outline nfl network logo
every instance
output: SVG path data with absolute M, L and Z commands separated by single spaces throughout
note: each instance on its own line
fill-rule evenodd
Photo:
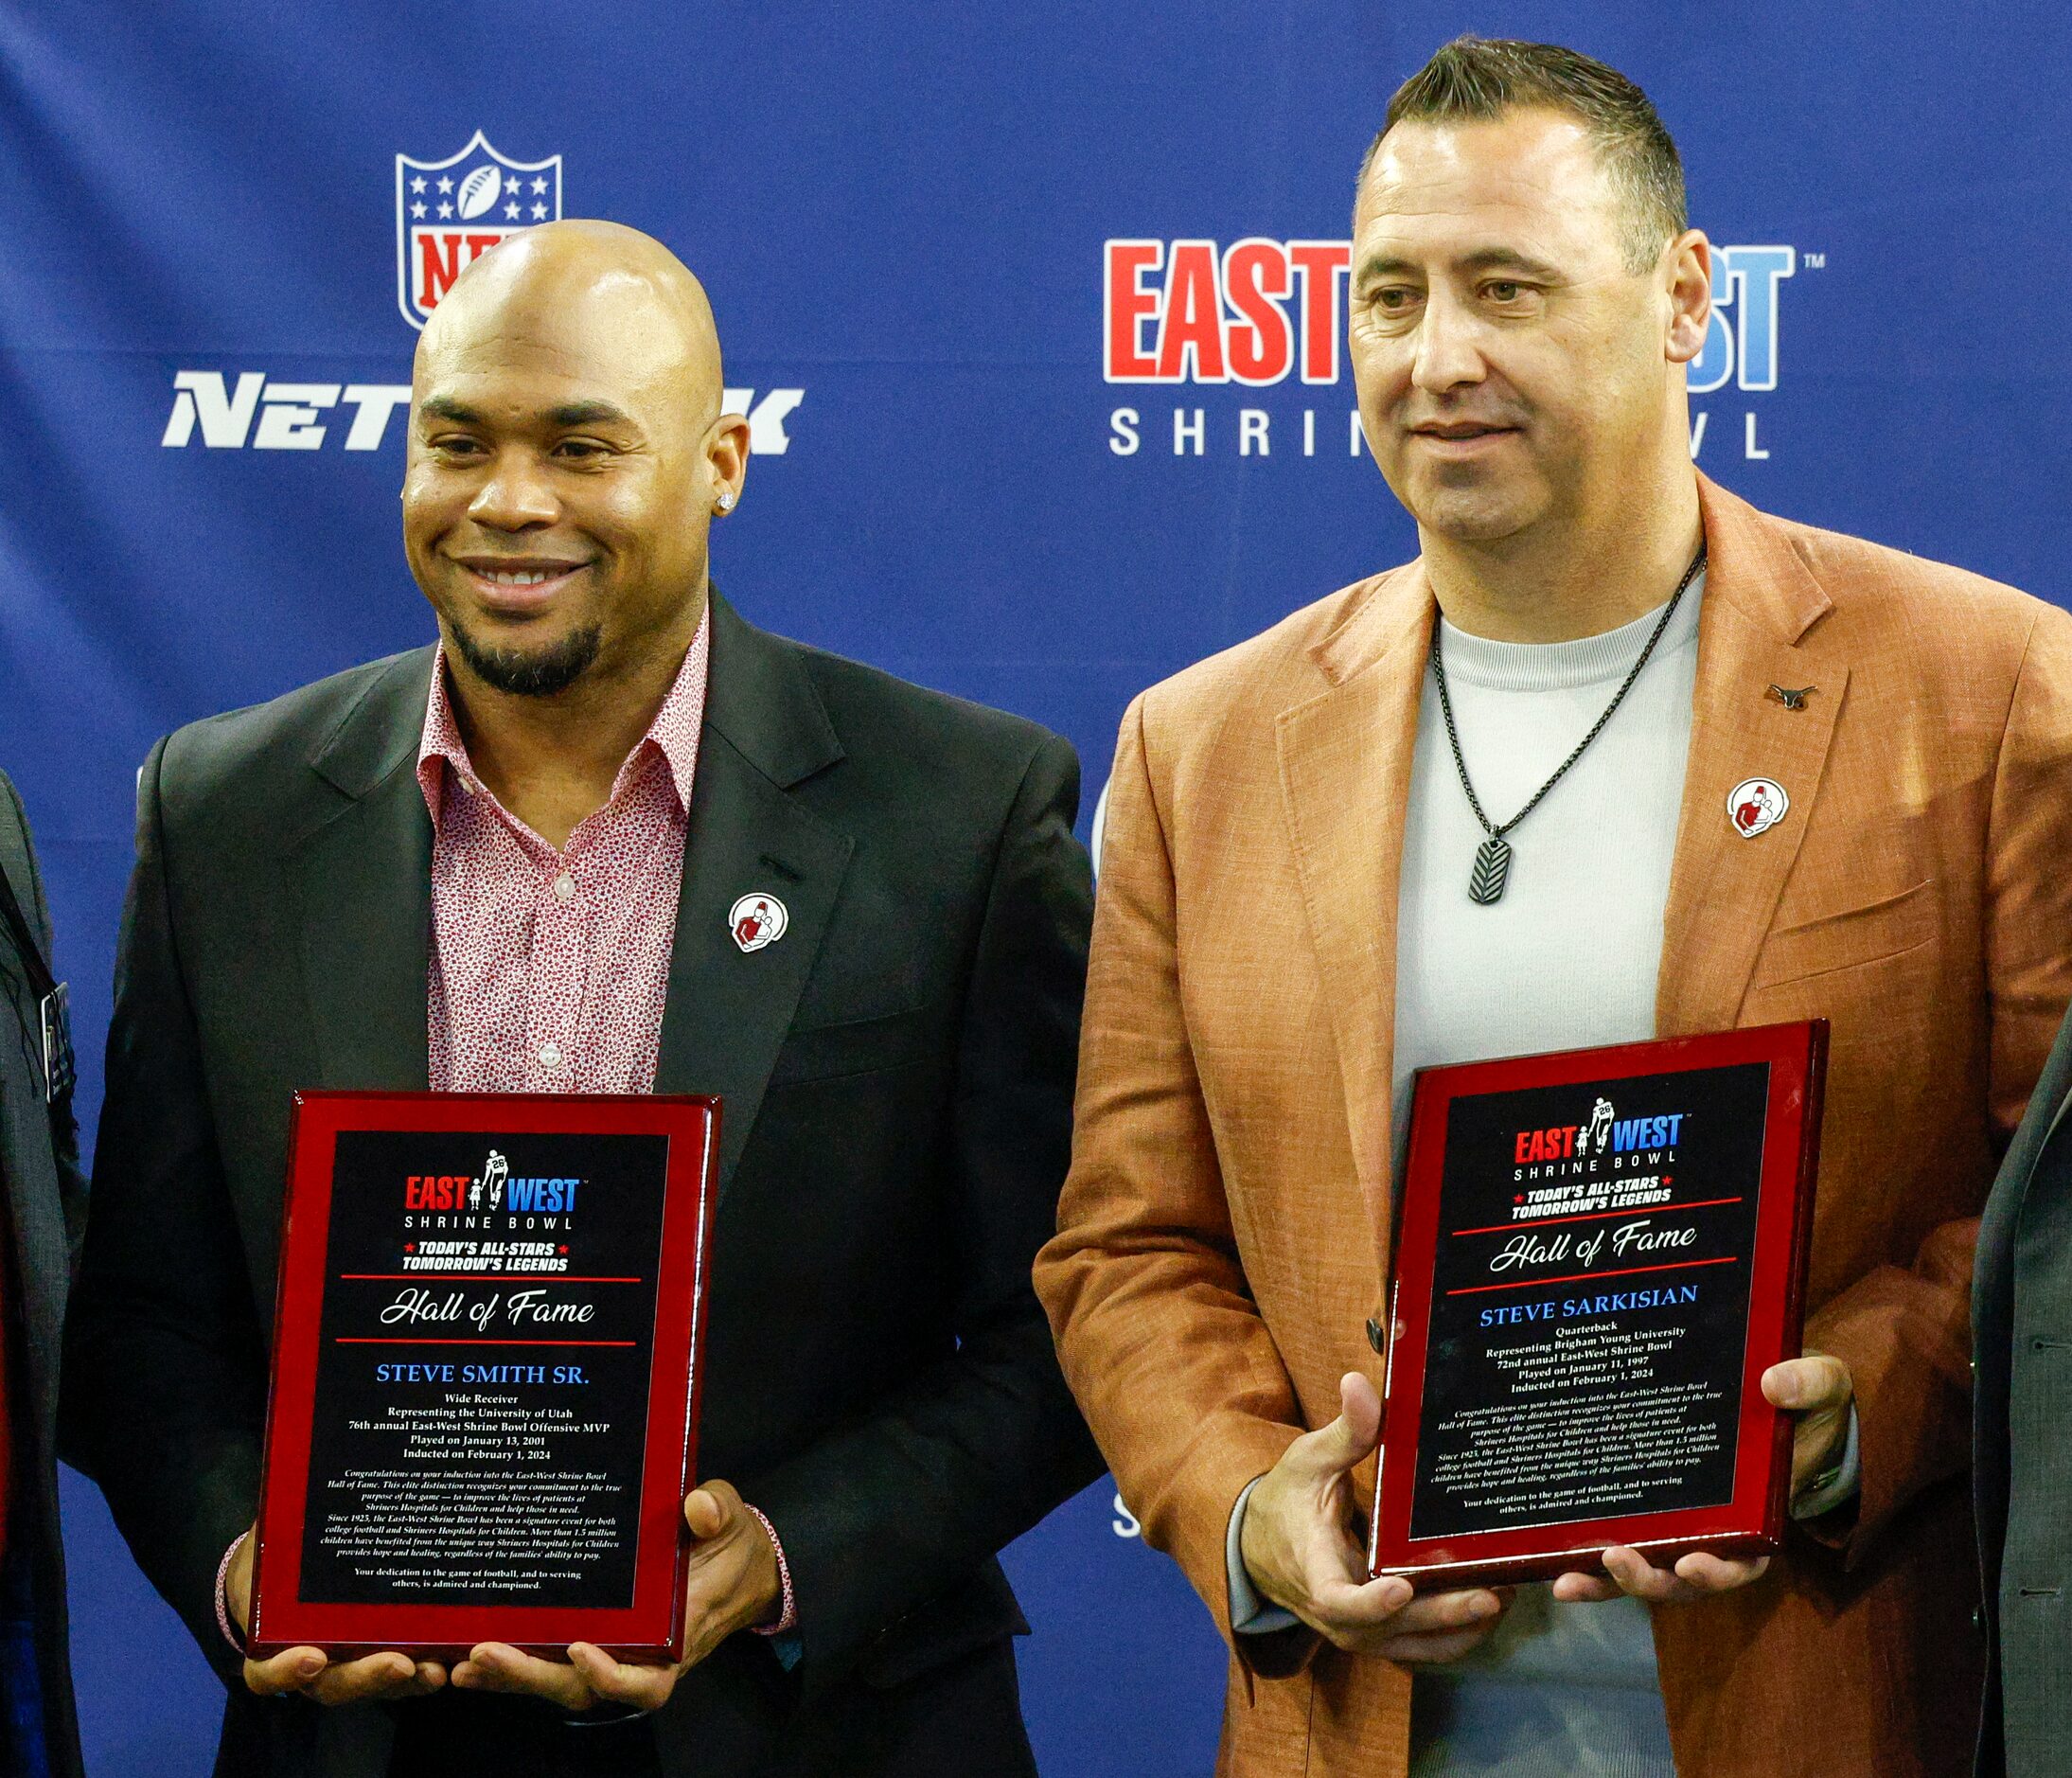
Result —
M 561 158 L 558 154 L 535 162 L 517 161 L 500 153 L 478 129 L 464 148 L 441 161 L 419 161 L 399 153 L 396 157 L 398 301 L 405 321 L 419 330 L 460 272 L 496 243 L 525 227 L 561 217 Z

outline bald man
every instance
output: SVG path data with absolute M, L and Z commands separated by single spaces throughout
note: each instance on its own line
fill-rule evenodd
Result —
M 742 497 L 749 427 L 723 408 L 719 347 L 704 292 L 658 242 L 609 223 L 535 227 L 486 255 L 452 287 L 416 353 L 403 507 L 406 559 L 437 620 L 436 643 L 172 734 L 145 762 L 88 1232 L 62 1379 L 66 1454 L 100 1483 L 133 1551 L 230 1687 L 218 1771 L 370 1778 L 529 1773 L 900 1775 L 1032 1772 L 1009 1639 L 1026 1628 L 994 1553 L 1098 1471 L 1028 1281 L 1063 1179 L 1090 902 L 1072 750 L 1053 734 L 756 631 L 710 587 L 707 533 Z M 243 1656 L 291 1093 L 301 1088 L 720 1093 L 725 1110 L 699 1485 L 683 1505 L 692 1550 L 682 1666 L 628 1666 L 581 1643 L 551 1661 L 487 1643 L 449 1668 L 400 1654 Z

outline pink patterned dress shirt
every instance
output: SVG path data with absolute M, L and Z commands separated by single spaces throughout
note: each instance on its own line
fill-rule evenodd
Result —
M 416 773 L 435 829 L 431 872 L 432 934 L 428 1010 L 430 1082 L 434 1091 L 646 1093 L 653 1088 L 681 884 L 686 824 L 704 704 L 710 641 L 708 613 L 648 731 L 622 763 L 607 804 L 581 821 L 558 851 L 504 808 L 475 774 L 455 720 L 441 653 L 433 679 Z

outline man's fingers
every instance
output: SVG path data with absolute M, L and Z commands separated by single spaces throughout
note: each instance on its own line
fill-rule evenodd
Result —
M 1318 1628 L 1332 1639 L 1369 1645 L 1376 1629 L 1384 1628 L 1394 1637 L 1459 1631 L 1497 1618 L 1504 1609 L 1504 1601 L 1490 1590 L 1475 1589 L 1415 1596 L 1400 1577 L 1390 1576 L 1359 1585 L 1329 1581 L 1315 1588 L 1312 1604 Z
M 668 1700 L 679 1674 L 674 1666 L 640 1665 L 621 1662 L 594 1645 L 579 1643 L 569 1647 L 570 1663 L 579 1671 L 592 1692 L 598 1698 L 649 1711 L 659 1709 Z
M 1774 1406 L 1803 1414 L 1838 1409 L 1849 1403 L 1852 1393 L 1852 1379 L 1848 1366 L 1842 1360 L 1826 1354 L 1811 1353 L 1769 1367 L 1762 1378 L 1764 1396 Z
M 1722 1558 L 1704 1552 L 1694 1552 L 1678 1559 L 1674 1571 L 1676 1577 L 1699 1592 L 1714 1593 L 1731 1591 L 1762 1577 L 1769 1564 L 1767 1557 L 1749 1559 Z
M 539 1696 L 570 1711 L 587 1710 L 594 1701 L 584 1675 L 569 1664 L 542 1660 L 505 1645 L 487 1644 L 477 1645 L 452 1674 L 453 1683 L 462 1689 Z
M 1603 1576 L 1578 1572 L 1571 1572 L 1559 1576 L 1553 1581 L 1550 1591 L 1555 1600 L 1565 1603 L 1603 1603 L 1625 1596 L 1622 1590 L 1613 1581 Z
M 399 1652 L 387 1651 L 343 1662 L 332 1663 L 301 1688 L 306 1695 L 328 1706 L 380 1699 L 394 1699 L 419 1696 L 438 1688 L 444 1681 L 444 1670 L 433 1663 L 417 1663 Z
M 297 1690 L 322 1673 L 327 1665 L 327 1657 L 317 1648 L 305 1646 L 287 1649 L 264 1661 L 246 1660 L 242 1673 L 248 1689 L 258 1696 L 273 1697 Z
M 1493 1623 L 1502 1614 L 1506 1603 L 1495 1592 L 1484 1588 L 1423 1595 L 1415 1599 L 1398 1613 L 1391 1627 L 1396 1634 L 1407 1637 L 1461 1631 Z
M 1387 1576 L 1364 1582 L 1328 1579 L 1312 1586 L 1312 1607 L 1319 1621 L 1355 1629 L 1389 1622 L 1412 1602 L 1413 1595 L 1410 1584 L 1400 1576 Z
M 1675 1593 L 1675 1575 L 1670 1572 L 1657 1569 L 1636 1550 L 1615 1547 L 1606 1551 L 1603 1558 L 1606 1571 L 1622 1591 L 1631 1596 L 1656 1603 L 1667 1603 Z
M 1625 1593 L 1654 1603 L 1676 1603 L 1729 1591 L 1760 1578 L 1767 1571 L 1767 1557 L 1745 1560 L 1721 1557 L 1698 1551 L 1680 1557 L 1673 1571 L 1653 1566 L 1639 1552 L 1625 1548 L 1607 1549 L 1603 1558 L 1606 1571 Z
M 299 1693 L 328 1706 L 371 1699 L 415 1697 L 438 1689 L 448 1678 L 443 1667 L 434 1662 L 416 1662 L 398 1651 L 382 1651 L 348 1662 L 332 1662 L 314 1646 L 288 1649 L 263 1662 L 246 1661 L 243 1673 L 248 1689 L 262 1697 Z
M 1377 1618 L 1368 1611 L 1355 1616 L 1344 1610 L 1329 1610 L 1322 1597 L 1317 1601 L 1319 1620 L 1316 1626 L 1337 1647 L 1405 1662 L 1441 1662 L 1457 1659 L 1481 1641 L 1508 1609 L 1510 1590 L 1467 1589 L 1416 1597 Z M 1347 1592 L 1371 1594 L 1377 1582 L 1365 1589 L 1346 1589 Z M 1355 1603 L 1366 1608 L 1372 1600 L 1362 1599 Z

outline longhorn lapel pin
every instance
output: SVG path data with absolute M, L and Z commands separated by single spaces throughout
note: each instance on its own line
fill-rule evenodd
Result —
M 1806 709 L 1806 697 L 1819 687 L 1812 685 L 1794 689 L 1772 684 L 1768 688 L 1768 695 L 1774 697 L 1789 711 L 1801 711 Z

